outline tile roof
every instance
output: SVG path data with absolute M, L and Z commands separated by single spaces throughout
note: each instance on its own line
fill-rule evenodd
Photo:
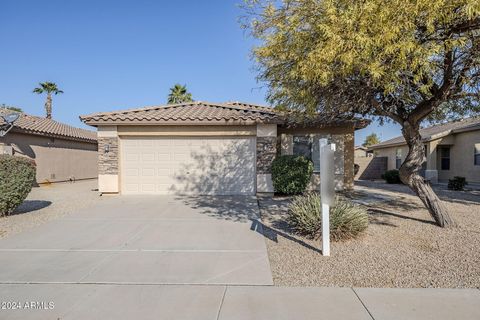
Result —
M 458 121 L 454 121 L 443 124 L 431 126 L 420 130 L 421 137 L 424 142 L 440 138 L 447 135 L 458 132 L 472 130 L 480 130 L 480 117 L 472 117 Z M 403 136 L 399 136 L 369 147 L 370 150 L 375 149 L 392 146 L 405 144 L 405 140 Z
M 54 120 L 36 116 L 28 115 L 24 113 L 20 113 L 20 117 L 15 121 L 12 130 L 38 135 L 43 135 L 62 138 L 70 140 L 77 140 L 89 142 L 97 142 L 97 136 L 96 132 L 71 126 Z M 11 112 L 4 109 L 0 108 L 0 125 L 6 124 L 4 120 L 1 116 Z
M 288 122 L 288 118 L 285 113 L 276 110 L 270 107 L 238 102 L 213 103 L 198 101 L 180 104 L 152 106 L 148 107 L 108 112 L 103 112 L 80 116 L 80 119 L 91 126 L 125 123 L 123 124 L 236 124 L 245 125 L 259 123 L 284 124 Z M 335 123 L 323 121 L 323 125 L 340 124 L 345 124 L 347 120 L 341 120 L 340 123 Z M 357 118 L 354 122 L 357 127 Z M 322 121 L 317 121 L 316 126 Z
M 115 123 L 186 123 L 200 124 L 205 123 L 236 123 L 240 124 L 257 123 L 278 123 L 281 119 L 281 115 L 271 108 L 235 103 L 212 103 L 197 101 L 187 103 L 168 105 L 163 105 L 109 112 L 104 112 L 81 116 L 80 119 L 86 123 L 92 125 Z

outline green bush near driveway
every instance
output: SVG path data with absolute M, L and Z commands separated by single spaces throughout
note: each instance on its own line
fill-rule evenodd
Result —
M 402 183 L 399 175 L 399 171 L 395 169 L 391 170 L 389 170 L 385 172 L 382 176 L 382 177 L 387 183 L 392 184 L 398 184 Z
M 7 155 L 0 155 L 0 216 L 9 215 L 23 202 L 31 190 L 35 180 L 36 170 L 35 162 L 25 158 Z
M 313 165 L 312 161 L 302 156 L 288 155 L 283 155 L 275 158 L 271 166 L 274 191 L 277 193 L 290 195 L 303 193 L 306 189 L 313 173 Z
M 368 228 L 368 215 L 366 209 L 347 200 L 338 198 L 337 197 L 335 206 L 330 209 L 330 233 L 332 240 L 337 241 L 356 237 Z M 289 214 L 288 219 L 290 224 L 298 234 L 304 235 L 310 238 L 317 238 L 321 236 L 322 226 L 322 212 L 320 195 L 316 193 L 308 193 L 304 195 L 296 196 L 292 201 L 289 207 Z

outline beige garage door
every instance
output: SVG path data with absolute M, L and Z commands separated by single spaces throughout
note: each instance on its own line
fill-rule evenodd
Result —
M 255 191 L 255 137 L 249 137 L 132 137 L 121 137 L 121 192 L 125 194 L 203 194 L 226 195 L 253 195 Z

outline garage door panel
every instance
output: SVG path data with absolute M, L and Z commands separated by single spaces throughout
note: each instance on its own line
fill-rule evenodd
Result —
M 255 194 L 255 137 L 201 137 L 197 138 L 191 137 L 174 138 L 170 137 L 130 137 L 121 139 L 122 161 L 122 193 L 189 194 Z
M 157 153 L 157 159 L 158 161 L 167 162 L 172 160 L 171 155 L 168 153 Z
M 155 141 L 151 139 L 142 139 L 144 140 L 139 140 L 138 146 L 139 145 L 141 147 L 153 147 Z
M 129 169 L 125 169 L 125 176 L 130 177 L 138 177 L 139 175 L 139 169 L 135 168 L 131 168 Z
M 127 183 L 123 185 L 123 192 L 128 193 L 138 193 L 140 185 L 136 183 Z

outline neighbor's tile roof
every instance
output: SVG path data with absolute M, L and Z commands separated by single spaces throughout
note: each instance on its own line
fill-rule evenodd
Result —
M 20 113 L 20 117 L 14 122 L 14 126 L 12 130 L 33 134 L 64 138 L 70 140 L 78 140 L 90 142 L 97 142 L 97 136 L 96 132 L 71 126 L 54 120 L 36 116 L 28 115 L 24 113 Z M 11 111 L 0 108 L 0 125 L 6 124 L 4 120 L 1 116 L 11 112 Z
M 124 123 L 127 124 L 174 124 L 242 124 L 269 123 L 284 124 L 289 121 L 285 113 L 276 110 L 270 107 L 238 102 L 212 103 L 197 101 L 193 102 L 171 105 L 163 105 L 109 112 L 103 112 L 80 116 L 80 119 L 86 123 L 92 126 Z M 323 125 L 344 124 L 350 120 L 347 120 L 340 123 L 334 123 L 330 121 L 324 121 Z M 356 120 L 352 121 L 356 127 L 361 123 Z M 320 124 L 320 121 L 314 124 Z
M 444 124 L 431 126 L 420 130 L 421 137 L 424 142 L 440 138 L 447 135 L 457 132 L 467 130 L 480 130 L 480 117 L 474 117 L 468 118 L 458 121 L 454 121 L 450 122 Z M 369 147 L 369 149 L 377 149 L 392 146 L 405 144 L 405 140 L 403 136 L 399 136 Z

